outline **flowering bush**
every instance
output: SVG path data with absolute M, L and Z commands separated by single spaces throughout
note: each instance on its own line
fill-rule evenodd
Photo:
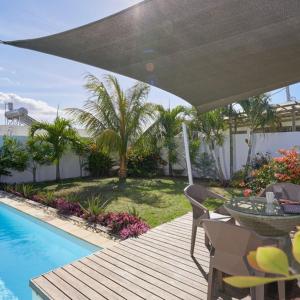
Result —
M 97 221 L 100 225 L 108 227 L 113 234 L 117 234 L 123 239 L 130 237 L 135 237 L 139 235 L 148 231 L 149 226 L 139 218 L 128 213 L 111 213 L 113 212 L 99 215 Z
M 300 184 L 300 156 L 298 152 L 294 149 L 287 150 L 283 149 L 277 150 L 282 156 L 271 159 L 269 163 L 263 166 L 259 169 L 253 172 L 252 177 L 245 185 L 246 187 L 255 193 L 259 192 L 269 184 L 279 182 L 289 182 L 297 184 Z

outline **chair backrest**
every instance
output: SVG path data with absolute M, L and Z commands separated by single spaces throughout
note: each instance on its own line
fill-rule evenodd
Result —
M 249 252 L 264 244 L 264 239 L 252 231 L 246 228 L 223 222 L 211 220 L 204 220 L 202 225 L 214 249 L 213 260 L 216 268 L 228 274 L 235 275 L 249 275 L 251 270 L 246 261 L 246 257 Z
M 286 199 L 291 200 L 299 201 L 300 203 L 300 185 L 295 184 L 286 182 L 282 182 L 282 183 L 271 184 L 266 187 L 260 194 L 260 196 L 264 197 L 266 196 L 266 192 L 272 192 L 274 193 L 276 198 Z
M 184 193 L 187 198 L 190 202 L 192 206 L 193 210 L 193 217 L 195 218 L 199 217 L 204 214 L 206 214 L 209 219 L 209 215 L 208 210 L 203 204 L 204 201 L 209 198 L 216 198 L 224 200 L 226 200 L 225 198 L 218 194 L 210 191 L 205 187 L 201 185 L 195 184 L 193 184 L 188 186 L 184 189 Z M 220 209 L 220 213 L 222 213 L 221 211 Z

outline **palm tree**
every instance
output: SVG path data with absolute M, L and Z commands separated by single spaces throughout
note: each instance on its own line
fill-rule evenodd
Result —
M 179 134 L 181 130 L 181 126 L 183 119 L 182 115 L 187 109 L 183 106 L 177 106 L 172 109 L 168 108 L 166 109 L 161 105 L 156 105 L 155 108 L 156 112 L 157 112 L 155 121 L 147 130 L 144 134 L 152 137 L 152 142 L 155 142 L 158 147 L 164 147 L 167 151 L 168 162 L 169 170 L 169 175 L 173 177 L 173 164 L 175 164 L 177 160 L 176 146 L 175 137 Z
M 91 98 L 85 102 L 83 109 L 73 108 L 67 110 L 79 123 L 83 124 L 86 128 L 96 140 L 99 147 L 106 151 L 115 151 L 118 153 L 120 166 L 119 173 L 119 183 L 125 183 L 127 174 L 127 159 L 128 149 L 139 142 L 144 131 L 148 125 L 153 113 L 153 106 L 149 103 L 144 103 L 149 93 L 150 89 L 148 85 L 139 82 L 126 91 L 122 90 L 116 77 L 109 75 L 105 76 L 104 81 L 99 80 L 98 78 L 90 74 L 87 77 L 86 89 L 91 93 Z
M 190 126 L 193 131 L 200 131 L 203 135 L 204 140 L 208 146 L 211 153 L 214 159 L 219 178 L 219 180 L 224 184 L 225 179 L 218 150 L 223 145 L 224 139 L 224 132 L 226 128 L 226 124 L 224 120 L 224 109 L 218 109 L 212 110 L 208 112 L 202 113 L 196 108 L 192 108 L 189 113 L 191 117 Z
M 77 132 L 72 126 L 70 121 L 66 119 L 60 117 L 56 117 L 54 123 L 42 122 L 37 122 L 32 124 L 30 131 L 32 139 L 34 137 L 36 141 L 39 141 L 47 143 L 51 145 L 53 149 L 53 154 L 52 161 L 54 161 L 56 165 L 56 180 L 60 180 L 60 160 L 62 156 L 69 147 L 78 139 Z
M 276 113 L 275 115 L 275 110 L 270 104 L 270 98 L 265 94 L 255 96 L 245 100 L 240 101 L 239 103 L 247 120 L 249 128 L 249 136 L 246 141 L 248 146 L 248 151 L 246 163 L 245 168 L 245 176 L 249 175 L 248 174 L 252 154 L 253 134 L 256 129 L 260 128 L 264 129 L 266 125 L 273 126 L 277 123 Z

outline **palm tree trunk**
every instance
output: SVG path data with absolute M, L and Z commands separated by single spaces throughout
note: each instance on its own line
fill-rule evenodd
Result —
M 173 170 L 171 160 L 172 155 L 171 150 L 172 149 L 168 149 L 168 170 L 169 168 L 168 172 L 169 176 L 173 177 Z
M 224 184 L 225 180 L 222 168 L 221 163 L 219 156 L 216 155 L 215 151 L 215 147 L 211 145 L 209 145 L 210 153 L 211 151 L 214 160 L 218 175 L 219 179 L 222 184 Z
M 59 181 L 60 179 L 60 161 L 61 160 L 57 159 L 56 166 L 56 181 Z
M 254 131 L 250 130 L 248 141 L 248 150 L 246 163 L 245 168 L 245 179 L 248 176 L 249 172 L 250 165 L 252 153 L 253 134 L 253 132 Z
M 120 154 L 120 162 L 119 177 L 119 181 L 120 183 L 124 183 L 126 182 L 127 170 L 126 155 L 122 154 L 121 156 Z

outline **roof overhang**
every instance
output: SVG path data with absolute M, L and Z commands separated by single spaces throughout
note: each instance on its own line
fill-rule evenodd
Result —
M 300 0 L 294 0 L 183 0 L 147 0 L 109 17 L 72 30 L 49 36 L 35 39 L 5 42 L 11 45 L 34 50 L 66 58 L 118 73 L 151 84 L 178 96 L 205 111 L 238 100 L 300 81 Z

